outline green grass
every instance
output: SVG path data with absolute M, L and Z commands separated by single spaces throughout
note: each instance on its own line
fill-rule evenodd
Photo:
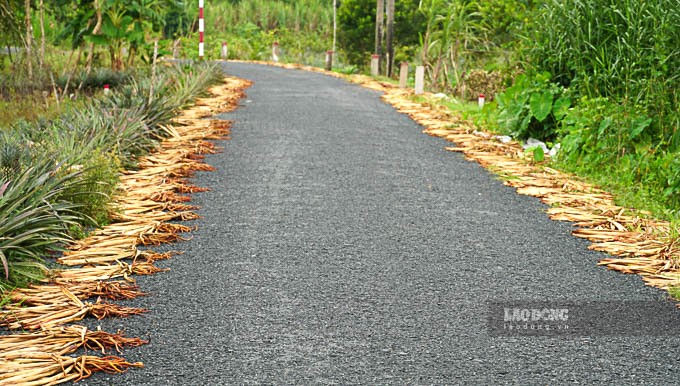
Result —
M 40 118 L 44 118 L 48 119 L 56 117 L 62 112 L 65 105 L 72 103 L 67 101 L 60 105 L 57 104 L 53 98 L 48 97 L 47 101 L 42 96 L 34 95 L 29 95 L 25 96 L 15 96 L 8 100 L 0 99 L 0 127 L 5 127 L 15 123 L 19 120 L 34 122 Z

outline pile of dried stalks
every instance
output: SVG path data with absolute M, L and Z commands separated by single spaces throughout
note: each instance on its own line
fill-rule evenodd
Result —
M 53 384 L 86 378 L 96 371 L 121 372 L 130 367 L 141 367 L 142 363 L 130 363 L 119 357 L 105 355 L 114 348 L 119 353 L 122 347 L 132 347 L 147 343 L 143 340 L 86 328 L 71 324 L 91 315 L 99 319 L 110 316 L 124 317 L 144 313 L 145 309 L 125 307 L 106 301 L 129 299 L 144 295 L 134 282 L 133 276 L 151 274 L 163 271 L 152 263 L 157 260 L 170 258 L 171 254 L 162 254 L 138 248 L 185 239 L 181 235 L 193 229 L 174 221 L 196 219 L 195 208 L 187 203 L 190 199 L 186 194 L 206 190 L 191 185 L 185 180 L 199 170 L 214 170 L 202 161 L 203 155 L 219 151 L 211 140 L 228 139 L 230 122 L 204 119 L 234 108 L 248 82 L 228 77 L 224 83 L 211 89 L 211 97 L 198 99 L 194 106 L 182 112 L 166 130 L 170 137 L 161 144 L 160 150 L 140 159 L 138 170 L 124 172 L 120 179 L 120 196 L 116 198 L 115 209 L 112 213 L 113 224 L 97 230 L 88 237 L 73 244 L 57 261 L 64 266 L 44 283 L 23 289 L 16 289 L 7 295 L 5 304 L 0 311 L 0 326 L 25 331 L 17 334 L 0 336 L 0 385 L 34 385 Z M 71 356 L 80 350 L 86 352 L 82 355 Z M 103 356 L 92 355 L 94 350 Z
M 350 81 L 384 93 L 383 99 L 424 127 L 424 133 L 445 139 L 455 144 L 446 150 L 462 153 L 469 160 L 474 161 L 502 176 L 505 184 L 516 188 L 518 193 L 536 197 L 551 207 L 547 211 L 551 219 L 572 222 L 577 229 L 573 231 L 574 235 L 591 241 L 590 249 L 605 252 L 616 257 L 602 259 L 598 264 L 619 272 L 640 274 L 647 285 L 663 289 L 680 286 L 680 240 L 668 222 L 651 219 L 644 213 L 615 205 L 611 194 L 582 181 L 578 177 L 552 169 L 544 162 L 535 162 L 517 142 L 503 143 L 489 133 L 481 132 L 470 123 L 453 114 L 445 107 L 431 103 L 413 101 L 413 90 L 400 89 L 391 83 L 377 81 L 370 77 L 361 75 L 346 76 L 307 66 L 261 62 L 279 67 L 325 73 L 332 76 L 345 78 Z M 429 94 L 424 94 L 426 100 L 432 100 Z

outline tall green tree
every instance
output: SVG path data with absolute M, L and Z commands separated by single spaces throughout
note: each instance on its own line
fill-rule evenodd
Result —
M 370 56 L 374 49 L 375 37 L 375 19 L 377 2 L 373 0 L 342 0 L 338 10 L 338 44 L 350 62 L 357 65 L 364 65 L 370 60 Z M 425 18 L 418 10 L 420 0 L 395 0 L 395 20 L 394 43 L 396 48 L 395 60 L 402 60 L 411 55 L 419 43 L 419 36 L 425 25 Z

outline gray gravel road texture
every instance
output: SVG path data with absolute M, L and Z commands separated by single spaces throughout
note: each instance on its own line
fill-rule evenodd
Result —
M 127 359 L 143 361 L 146 367 L 119 375 L 97 374 L 81 384 L 91 385 L 366 384 L 680 384 L 679 337 L 654 335 L 679 324 L 678 312 L 670 302 L 661 303 L 658 311 L 667 324 L 649 326 L 649 332 L 630 336 L 607 336 L 596 332 L 580 336 L 492 336 L 487 326 L 488 301 L 656 301 L 665 296 L 661 291 L 645 287 L 637 276 L 617 274 L 595 265 L 603 255 L 587 250 L 588 243 L 570 235 L 571 224 L 549 221 L 539 200 L 519 195 L 481 167 L 443 149 L 448 143 L 421 133 L 422 128 L 381 100 L 379 93 L 321 74 L 249 64 L 227 63 L 226 73 L 255 81 L 239 109 L 223 117 L 234 121 L 232 141 L 223 142 L 224 152 L 206 159 L 219 170 L 198 175 L 193 183 L 213 190 L 193 196 L 203 218 L 193 223 L 199 227 L 191 240 L 166 247 L 186 252 L 162 264 L 171 271 L 137 279 L 149 295 L 127 303 L 151 309 L 146 316 L 94 322 L 109 330 L 124 328 L 129 335 L 151 338 L 151 344 L 124 352 Z

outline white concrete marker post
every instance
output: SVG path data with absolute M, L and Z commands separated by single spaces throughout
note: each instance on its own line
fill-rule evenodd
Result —
M 483 94 L 479 94 L 478 101 L 479 108 L 482 109 L 484 107 L 485 103 L 485 95 Z
M 415 75 L 415 90 L 414 90 L 416 95 L 422 94 L 424 91 L 424 66 L 416 66 Z
M 379 55 L 375 54 L 373 54 L 371 58 L 371 75 L 374 76 L 378 76 L 379 74 Z
M 105 84 L 104 87 L 104 92 L 105 94 L 109 94 L 110 92 L 110 86 L 109 84 Z
M 221 56 L 223 60 L 227 60 L 228 56 L 228 47 L 226 42 L 224 42 L 222 43 Z
M 407 62 L 401 62 L 400 68 L 399 81 L 399 88 L 406 88 L 407 84 L 408 74 L 408 70 L 409 66 Z
M 279 61 L 279 43 L 277 42 L 273 42 L 272 47 L 272 58 L 273 62 L 278 63 Z
M 199 0 L 199 42 L 198 53 L 199 59 L 204 59 L 204 0 Z

